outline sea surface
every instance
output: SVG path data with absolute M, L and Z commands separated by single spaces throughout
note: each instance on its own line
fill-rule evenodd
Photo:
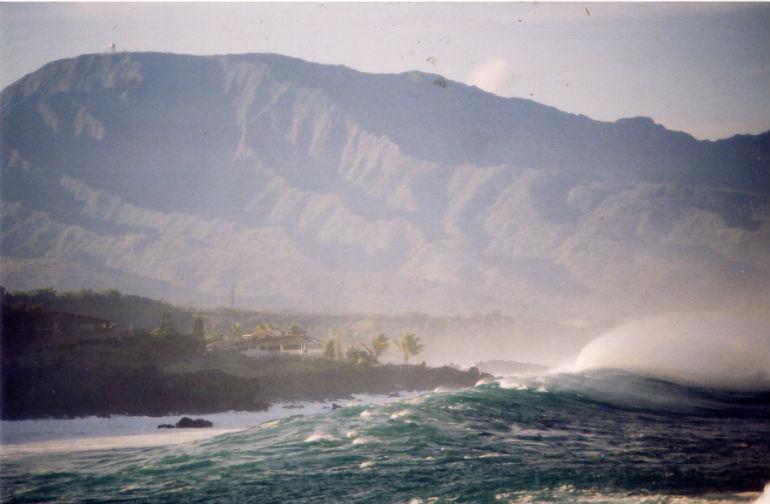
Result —
M 166 419 L 124 420 L 90 435 L 100 419 L 73 420 L 68 435 L 60 423 L 35 425 L 23 422 L 4 422 L 0 481 L 3 502 L 405 502 L 554 502 L 629 503 L 764 502 L 770 495 L 762 490 L 770 478 L 770 392 L 738 392 L 689 387 L 623 372 L 606 370 L 582 373 L 503 378 L 460 390 L 443 390 L 392 398 L 359 398 L 342 402 L 344 408 L 333 410 L 321 403 L 274 409 L 267 413 L 207 415 L 219 430 L 156 433 L 153 428 Z M 160 436 L 151 442 L 139 438 Z

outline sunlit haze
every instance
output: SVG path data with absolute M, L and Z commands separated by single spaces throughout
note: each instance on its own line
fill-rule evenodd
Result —
M 0 502 L 436 502 L 689 504 L 769 502 L 770 485 L 770 3 L 0 3 Z

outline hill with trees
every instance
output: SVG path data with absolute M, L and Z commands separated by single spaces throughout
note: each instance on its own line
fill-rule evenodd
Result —
M 188 310 L 150 299 L 123 295 L 116 291 L 60 293 L 48 289 L 26 293 L 2 291 L 2 362 L 1 407 L 3 419 L 123 414 L 132 415 L 200 414 L 231 410 L 262 410 L 275 401 L 335 399 L 357 393 L 392 393 L 404 390 L 429 390 L 439 386 L 471 386 L 481 377 L 479 370 L 461 371 L 447 367 L 382 365 L 377 360 L 386 349 L 387 338 L 381 334 L 373 337 L 370 348 L 338 337 L 339 353 L 313 356 L 252 358 L 240 352 L 240 348 L 216 345 L 224 340 L 208 332 L 205 318 Z M 159 314 L 154 328 L 137 328 L 147 315 L 137 311 L 137 307 L 151 308 Z M 190 329 L 181 332 L 175 322 L 191 320 Z M 295 322 L 287 326 L 289 332 L 304 330 Z M 114 315 L 118 324 L 101 317 Z

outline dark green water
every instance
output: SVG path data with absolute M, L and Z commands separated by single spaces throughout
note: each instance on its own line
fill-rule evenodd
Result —
M 376 406 L 349 407 L 316 416 L 294 416 L 188 445 L 4 457 L 1 477 L 3 500 L 23 502 L 55 501 L 76 502 L 126 501 L 147 502 L 673 502 L 753 502 L 770 479 L 770 392 L 729 392 L 690 388 L 619 372 L 607 371 L 576 375 L 557 375 L 517 382 L 504 380 L 458 391 L 437 391 L 412 399 Z

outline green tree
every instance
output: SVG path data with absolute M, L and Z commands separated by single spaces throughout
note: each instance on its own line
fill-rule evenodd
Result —
M 339 333 L 334 336 L 334 352 L 336 360 L 342 360 L 344 356 L 344 349 L 342 337 Z
M 38 289 L 31 292 L 32 302 L 36 303 L 50 306 L 51 304 L 55 303 L 58 297 L 57 291 L 49 287 L 50 288 Z
M 293 322 L 292 322 L 288 328 L 288 332 L 293 335 L 301 335 L 306 333 L 306 331 L 302 325 L 295 321 Z
M 389 345 L 389 340 L 384 333 L 379 333 L 378 335 L 372 338 L 370 345 L 363 344 L 364 347 L 369 354 L 372 358 L 374 362 L 378 362 L 380 357 L 387 349 Z
M 322 342 L 322 354 L 325 358 L 330 359 L 335 359 L 336 355 L 335 348 L 335 343 L 333 338 L 325 338 Z
M 376 359 L 369 352 L 353 346 L 347 348 L 345 353 L 348 360 L 356 364 L 363 365 L 370 365 L 375 363 Z
M 171 309 L 167 307 L 162 310 L 162 312 L 159 326 L 156 331 L 157 336 L 172 336 L 177 334 L 173 323 Z
M 346 349 L 341 335 L 335 332 L 333 335 L 329 336 L 322 341 L 322 354 L 325 358 L 333 360 L 343 360 L 346 356 L 347 349 Z
M 205 324 L 203 318 L 199 316 L 197 316 L 194 321 L 192 333 L 191 335 L 193 339 L 203 341 L 205 338 Z
M 400 339 L 396 341 L 396 346 L 401 352 L 404 359 L 404 363 L 408 365 L 410 357 L 424 351 L 424 346 L 419 338 L 412 333 L 405 333 Z

